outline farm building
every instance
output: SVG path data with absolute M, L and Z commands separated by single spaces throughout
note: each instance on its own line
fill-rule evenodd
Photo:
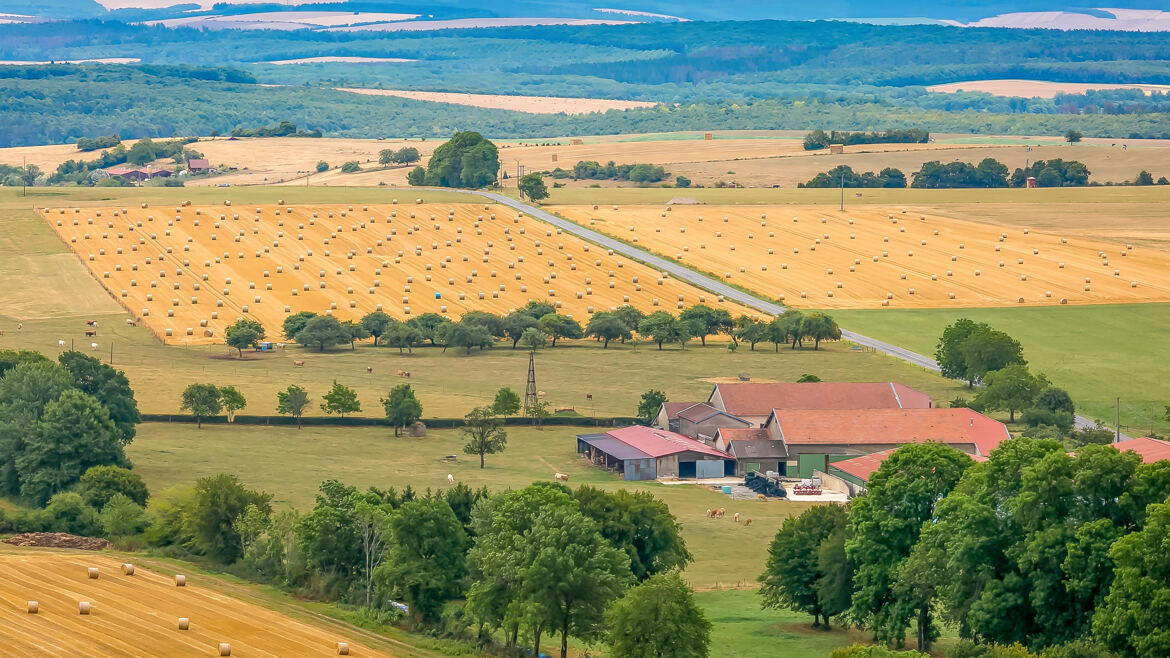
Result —
M 870 478 L 881 466 L 896 449 L 892 448 L 878 452 L 829 463 L 826 471 L 819 471 L 814 474 L 820 477 L 822 487 L 828 489 L 845 493 L 852 497 L 866 492 Z M 986 461 L 987 457 L 963 453 L 969 455 L 975 461 Z
M 621 474 L 625 480 L 648 480 L 660 478 L 717 478 L 735 472 L 735 461 L 727 453 L 717 450 L 697 440 L 666 430 L 640 426 L 633 426 L 609 431 L 603 434 L 577 435 L 577 451 L 588 458 L 593 464 Z
M 192 173 L 202 173 L 208 171 L 211 167 L 208 159 L 204 158 L 192 158 L 187 161 L 187 169 Z
M 715 448 L 728 453 L 736 459 L 736 476 L 744 476 L 749 472 L 775 472 L 782 476 L 786 474 L 787 449 L 783 442 L 772 439 L 765 428 L 742 428 L 728 427 L 718 429 L 715 439 Z
M 1003 441 L 1011 438 L 1005 424 L 966 408 L 940 409 L 799 410 L 774 410 L 764 426 L 773 440 L 782 442 L 787 452 L 787 473 L 801 477 L 811 477 L 815 471 L 826 472 L 828 465 L 854 457 L 895 449 L 902 444 L 932 441 L 944 443 L 977 457 L 985 457 Z
M 164 169 L 157 169 L 149 167 L 112 167 L 105 170 L 110 176 L 116 176 L 137 182 L 141 182 L 152 178 L 161 177 L 169 177 L 172 173 Z
M 1153 463 L 1163 460 L 1170 459 L 1170 442 L 1152 438 L 1142 438 L 1130 439 L 1114 443 L 1113 447 L 1122 452 L 1130 451 L 1139 455 L 1144 463 Z

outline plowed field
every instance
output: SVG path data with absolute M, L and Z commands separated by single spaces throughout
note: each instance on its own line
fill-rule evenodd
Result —
M 906 209 L 866 206 L 845 209 L 805 206 L 678 206 L 669 207 L 625 206 L 567 206 L 554 209 L 567 218 L 660 253 L 744 287 L 802 308 L 871 308 L 883 306 L 910 308 L 951 308 L 1026 305 L 1170 302 L 1170 252 L 1122 243 L 1073 238 L 1016 227 L 994 226 Z
M 590 313 L 630 304 L 645 311 L 678 309 L 698 303 L 727 307 L 734 315 L 748 311 L 644 266 L 591 245 L 540 222 L 496 205 L 385 204 L 378 205 L 210 206 L 96 208 L 56 208 L 41 211 L 61 237 L 122 305 L 167 342 L 185 344 L 224 342 L 224 329 L 241 316 L 263 322 L 270 336 L 278 336 L 285 315 L 301 311 L 335 314 L 340 320 L 357 319 L 378 308 L 401 320 L 430 311 L 456 318 L 473 309 L 503 314 L 534 299 L 551 303 L 585 324 Z
M 337 655 L 337 642 L 347 642 L 353 656 L 389 656 L 360 645 L 339 633 L 315 627 L 201 586 L 198 576 L 192 576 L 185 587 L 177 587 L 169 577 L 137 567 L 133 576 L 122 575 L 119 561 L 109 556 L 48 552 L 0 556 L 0 649 L 9 656 L 55 655 L 94 656 L 219 656 L 219 643 L 230 643 L 233 656 Z M 39 602 L 38 614 L 28 614 L 26 605 L 29 600 Z M 79 602 L 90 602 L 91 614 L 79 615 Z M 99 579 L 88 578 L 87 567 L 99 567 Z M 178 630 L 178 619 L 189 618 L 189 630 Z

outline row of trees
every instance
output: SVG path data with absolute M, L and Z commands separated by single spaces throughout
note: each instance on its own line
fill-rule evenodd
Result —
M 1170 595 L 1170 579 L 1164 567 L 1164 547 L 1170 536 L 1170 461 L 1143 464 L 1139 456 L 1106 446 L 1087 446 L 1069 454 L 1059 441 L 1018 437 L 1004 442 L 981 464 L 949 446 L 932 443 L 906 445 L 893 453 L 869 479 L 868 491 L 845 506 L 816 507 L 786 521 L 771 544 L 760 590 L 763 606 L 787 608 L 813 615 L 816 625 L 827 625 L 832 618 L 870 630 L 876 642 L 903 645 L 907 628 L 914 629 L 919 651 L 929 651 L 941 621 L 957 626 L 960 636 L 969 640 L 947 654 L 957 656 L 1010 655 L 987 652 L 987 645 L 1020 645 L 1048 656 L 1103 658 L 1114 655 L 1148 657 L 1167 655 L 1166 621 L 1155 601 Z
M 942 163 L 938 161 L 924 162 L 919 171 L 912 173 L 909 187 L 937 189 L 1026 187 L 1028 177 L 1035 177 L 1039 187 L 1085 186 L 1089 184 L 1090 172 L 1082 162 L 1057 159 L 1047 161 L 1039 160 L 1025 168 L 1018 168 L 1009 176 L 1007 167 L 993 158 L 986 158 L 976 165 L 964 162 Z M 857 173 L 849 165 L 840 165 L 828 171 L 820 173 L 798 187 L 817 188 L 845 187 L 850 188 L 905 188 L 908 180 L 903 172 L 894 168 L 887 168 L 876 174 L 872 172 Z M 1154 184 L 1151 176 L 1149 182 L 1136 184 Z
M 636 183 L 650 183 L 662 181 L 670 175 L 663 167 L 649 164 L 624 164 L 618 165 L 612 160 L 603 165 L 595 161 L 579 161 L 574 166 L 571 172 L 571 177 L 578 180 L 611 180 L 628 181 Z
M 864 132 L 832 131 L 828 133 L 820 129 L 813 130 L 806 135 L 803 141 L 804 150 L 819 150 L 827 148 L 832 144 L 854 145 L 863 144 L 896 143 L 927 143 L 930 138 L 929 131 L 913 128 L 901 130 L 888 130 L 884 132 Z
M 700 304 L 685 309 L 677 316 L 665 311 L 657 311 L 648 315 L 631 306 L 593 313 L 584 326 L 573 318 L 557 313 L 553 304 L 531 301 L 523 307 L 503 316 L 483 311 L 469 311 L 457 322 L 435 313 L 424 313 L 401 322 L 378 310 L 354 322 L 304 311 L 286 317 L 282 328 L 285 336 L 303 345 L 316 347 L 322 351 L 336 345 L 372 337 L 375 345 L 381 343 L 403 351 L 421 345 L 462 348 L 469 354 L 473 348 L 488 349 L 498 340 L 510 340 L 514 350 L 518 345 L 534 351 L 550 343 L 554 348 L 561 339 L 593 338 L 605 348 L 614 340 L 623 343 L 649 340 L 662 349 L 665 344 L 684 344 L 696 338 L 704 345 L 709 336 L 727 335 L 733 342 L 733 349 L 742 341 L 750 344 L 752 350 L 759 342 L 792 343 L 792 348 L 803 347 L 805 340 L 813 340 L 815 350 L 821 341 L 841 339 L 840 329 L 830 316 L 820 313 L 804 314 L 793 309 L 767 323 L 747 316 L 733 318 L 728 311 Z M 241 320 L 227 330 L 228 345 L 241 349 L 264 339 L 263 329 L 256 322 Z
M 140 417 L 134 395 L 124 374 L 87 355 L 77 352 L 63 352 L 56 363 L 36 352 L 0 351 L 0 492 L 41 503 L 72 486 L 92 466 L 111 465 L 130 466 L 123 449 L 133 440 Z
M 384 149 L 379 152 L 379 163 L 384 165 L 393 164 L 410 164 L 420 160 L 420 155 L 418 149 L 414 147 L 403 147 L 397 150 L 389 149 Z
M 901 170 L 894 168 L 885 168 L 878 173 L 868 172 L 861 173 L 855 172 L 849 165 L 840 165 L 828 171 L 819 173 L 807 182 L 798 184 L 801 188 L 832 188 L 836 187 L 859 188 L 905 188 L 907 181 L 905 175 Z

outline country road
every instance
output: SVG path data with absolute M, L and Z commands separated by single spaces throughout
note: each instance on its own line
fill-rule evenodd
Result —
M 564 231 L 668 273 L 674 278 L 688 282 L 700 288 L 771 315 L 777 315 L 786 311 L 784 307 L 768 300 L 730 286 L 716 279 L 669 260 L 552 214 L 540 208 L 504 195 L 492 192 L 433 188 L 437 191 L 454 192 L 485 197 L 557 227 Z M 903 348 L 850 331 L 842 329 L 842 337 L 852 342 L 926 369 L 939 372 L 940 368 L 934 359 Z M 1078 414 L 1075 418 L 1076 428 L 1096 427 L 1095 422 Z M 1125 440 L 1131 437 L 1121 434 L 1118 439 Z

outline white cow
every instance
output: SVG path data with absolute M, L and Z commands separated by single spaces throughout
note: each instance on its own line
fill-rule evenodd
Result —
M 450 485 L 454 485 L 455 482 L 453 477 L 451 473 L 447 475 L 447 480 L 449 484 Z
M 95 350 L 98 348 L 98 344 L 96 342 L 92 342 L 94 343 L 91 343 L 91 350 Z
M 64 347 L 66 344 L 67 343 L 63 340 L 59 339 L 57 342 L 59 347 Z

